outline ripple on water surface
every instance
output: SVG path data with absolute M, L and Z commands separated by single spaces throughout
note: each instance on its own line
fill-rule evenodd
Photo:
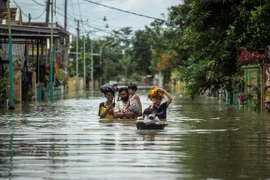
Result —
M 269 120 L 260 116 L 253 114 L 246 115 L 237 109 L 233 109 L 217 101 L 211 100 L 199 100 L 197 104 L 183 98 L 175 98 L 173 102 L 168 109 L 168 126 L 164 130 L 154 131 L 144 131 L 136 130 L 134 123 L 100 123 L 97 116 L 99 103 L 105 100 L 102 95 L 86 96 L 87 97 L 60 100 L 53 103 L 31 103 L 11 113 L 2 109 L 2 114 L 0 121 L 0 177 L 9 179 L 114 179 L 250 179 L 269 178 L 270 167 L 268 163 L 268 157 L 269 129 L 270 125 Z M 146 95 L 140 94 L 144 107 L 148 107 L 150 103 Z

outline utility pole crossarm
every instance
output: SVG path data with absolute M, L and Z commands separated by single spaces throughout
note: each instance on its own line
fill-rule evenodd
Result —
M 100 54 L 94 53 L 90 53 L 90 55 L 96 56 L 100 56 Z M 73 52 L 68 53 L 71 54 L 75 54 L 76 56 L 76 54 L 80 55 L 82 53 L 78 52 L 79 53 Z

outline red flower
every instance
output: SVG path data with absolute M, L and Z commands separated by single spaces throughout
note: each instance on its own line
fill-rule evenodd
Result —
M 244 95 L 245 94 L 241 93 L 238 95 L 238 100 L 239 98 L 240 102 L 244 102 Z
M 246 47 L 241 53 L 241 54 L 236 57 L 237 62 L 241 65 L 254 64 L 261 62 L 264 59 L 265 55 L 263 54 L 258 54 L 258 52 L 254 50 L 250 51 L 252 52 L 247 51 Z

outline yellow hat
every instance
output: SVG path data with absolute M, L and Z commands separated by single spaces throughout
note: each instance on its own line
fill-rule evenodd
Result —
M 152 98 L 154 98 L 159 97 L 164 98 L 164 92 L 160 91 L 157 90 L 159 89 L 155 86 L 154 85 L 148 93 L 148 98 L 152 100 Z

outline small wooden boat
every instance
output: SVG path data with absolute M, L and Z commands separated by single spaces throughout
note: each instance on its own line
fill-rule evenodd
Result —
M 166 121 L 165 123 L 164 121 L 163 123 L 158 125 L 156 124 L 146 124 L 142 122 L 136 122 L 136 120 L 134 119 L 100 119 L 99 122 L 102 123 L 118 123 L 130 125 L 135 125 L 138 130 L 163 130 L 167 125 Z
M 156 124 L 148 124 L 148 125 L 142 122 L 138 122 L 137 124 L 136 122 L 136 126 L 138 130 L 163 130 L 167 125 L 167 123 L 163 123 L 158 125 Z
M 133 119 L 100 119 L 99 122 L 102 123 L 120 123 L 131 124 L 135 124 L 135 121 L 137 120 Z

